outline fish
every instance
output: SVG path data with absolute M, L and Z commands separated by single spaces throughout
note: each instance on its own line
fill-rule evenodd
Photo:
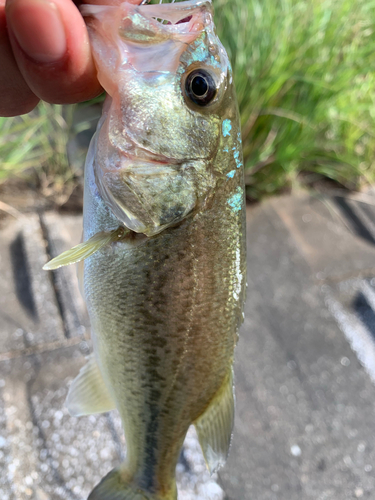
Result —
M 83 243 L 49 264 L 49 269 L 79 261 L 79 276 L 91 323 L 93 353 L 70 386 L 66 403 L 73 416 L 119 410 L 127 447 L 126 460 L 101 480 L 89 495 L 89 500 L 177 500 L 175 469 L 189 425 L 194 425 L 210 473 L 225 465 L 231 440 L 234 418 L 234 400 L 233 361 L 243 315 L 246 282 L 245 197 L 240 121 L 231 66 L 226 52 L 216 34 L 211 0 L 187 0 L 182 2 L 165 4 L 123 3 L 81 6 L 88 28 L 99 80 L 107 94 L 100 120 L 86 158 L 83 219 Z

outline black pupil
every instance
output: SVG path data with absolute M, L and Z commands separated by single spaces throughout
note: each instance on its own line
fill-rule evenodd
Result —
M 199 97 L 203 97 L 208 91 L 208 85 L 207 81 L 204 77 L 200 76 L 195 76 L 192 81 L 191 85 L 191 89 L 194 94 Z
M 211 102 L 215 97 L 217 90 L 216 84 L 214 79 L 210 72 L 203 69 L 197 69 L 189 73 L 185 82 L 185 87 L 186 97 L 195 104 L 199 106 L 205 106 Z

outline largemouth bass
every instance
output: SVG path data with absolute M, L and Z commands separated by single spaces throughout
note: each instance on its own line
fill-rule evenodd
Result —
M 239 118 L 231 69 L 226 52 L 215 34 L 210 1 L 193 0 L 172 4 L 150 5 L 121 4 L 83 7 L 89 30 L 100 82 L 108 94 L 101 119 L 89 150 L 85 170 L 84 215 L 84 247 L 106 235 L 104 243 L 85 255 L 82 285 L 92 327 L 94 353 L 71 386 L 67 401 L 70 412 L 75 416 L 117 409 L 122 419 L 127 446 L 126 461 L 106 476 L 89 496 L 89 500 L 173 500 L 177 498 L 175 468 L 188 427 L 194 423 L 209 470 L 213 471 L 225 463 L 233 429 L 234 406 L 232 366 L 239 326 L 242 322 L 245 285 L 245 217 L 243 172 Z

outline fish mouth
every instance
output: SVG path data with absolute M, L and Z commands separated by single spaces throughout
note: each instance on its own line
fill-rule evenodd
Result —
M 120 3 L 113 0 L 114 4 L 98 5 L 81 5 L 80 10 L 86 21 L 90 37 L 97 46 L 95 51 L 99 58 L 101 53 L 108 61 L 114 61 L 118 67 L 123 67 L 124 63 L 131 65 L 134 69 L 140 72 L 152 71 L 175 72 L 178 66 L 180 57 L 187 47 L 192 43 L 205 31 L 214 33 L 211 0 L 187 0 L 175 3 L 157 4 L 137 4 L 125 2 Z M 99 71 L 98 76 L 100 82 L 111 96 L 114 87 L 109 76 Z M 105 43 L 95 42 L 102 37 Z
M 195 15 L 200 14 L 202 10 L 212 12 L 211 0 L 188 0 L 177 2 L 153 4 L 149 4 L 147 0 L 145 0 L 138 6 L 143 15 L 155 20 L 164 25 L 167 31 L 174 31 L 177 26 L 179 32 L 189 31 L 189 22 L 191 25 Z
M 155 42 L 155 34 L 158 39 L 162 33 L 167 37 L 175 35 L 190 35 L 200 33 L 212 19 L 212 7 L 211 0 L 186 0 L 178 2 L 169 3 L 149 4 L 145 0 L 139 4 L 123 2 L 116 2 L 116 5 L 110 3 L 105 5 L 94 5 L 86 4 L 81 6 L 80 10 L 83 16 L 93 16 L 99 18 L 103 13 L 107 12 L 111 9 L 118 9 L 119 5 L 123 6 L 127 5 L 133 14 L 139 14 L 143 18 L 143 22 L 138 19 L 125 19 L 121 30 L 123 38 L 139 43 Z M 202 14 L 207 13 L 202 18 Z

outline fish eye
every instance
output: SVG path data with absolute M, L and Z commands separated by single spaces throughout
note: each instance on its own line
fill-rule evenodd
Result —
M 191 101 L 200 106 L 205 106 L 211 102 L 215 96 L 217 90 L 215 82 L 213 78 L 208 71 L 202 69 L 198 69 L 191 72 L 187 77 L 185 83 L 185 88 L 186 94 Z

